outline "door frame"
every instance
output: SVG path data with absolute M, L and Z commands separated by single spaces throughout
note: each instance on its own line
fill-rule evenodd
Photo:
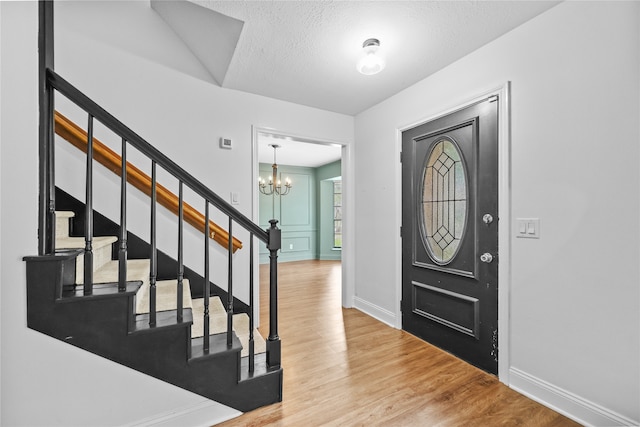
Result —
M 355 273 L 353 269 L 355 262 L 355 243 L 354 189 L 354 170 L 353 145 L 347 142 L 331 140 L 324 138 L 312 137 L 284 131 L 273 128 L 252 125 L 252 203 L 251 211 L 254 222 L 258 222 L 258 200 L 259 194 L 257 185 L 253 185 L 258 181 L 259 172 L 258 149 L 258 133 L 271 133 L 306 142 L 324 145 L 341 145 L 341 164 L 343 199 L 343 242 L 341 266 L 342 276 L 342 307 L 347 308 L 352 308 L 354 303 L 355 289 Z M 259 248 L 254 247 L 254 268 L 257 273 L 256 290 L 255 294 L 257 299 L 253 305 L 259 310 Z M 253 316 L 259 320 L 259 311 Z
M 509 384 L 510 350 L 510 301 L 511 267 L 511 226 L 512 222 L 511 203 L 511 159 L 510 148 L 511 144 L 510 119 L 510 81 L 501 86 L 483 93 L 462 104 L 447 109 L 435 115 L 424 118 L 396 129 L 396 152 L 399 159 L 402 148 L 402 132 L 424 124 L 468 107 L 489 97 L 497 95 L 500 100 L 498 111 L 498 242 L 499 259 L 498 274 L 498 339 L 499 345 L 498 378 L 504 384 Z M 401 299 L 402 295 L 402 239 L 399 232 L 396 241 L 396 314 L 396 328 L 402 329 Z M 398 160 L 395 173 L 396 181 L 396 229 L 400 230 L 402 223 L 402 163 Z

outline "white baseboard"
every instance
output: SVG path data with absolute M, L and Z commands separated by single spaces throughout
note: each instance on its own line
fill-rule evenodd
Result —
M 199 403 L 175 409 L 165 413 L 157 414 L 142 420 L 137 421 L 127 425 L 127 427 L 209 427 L 240 416 L 242 412 L 236 410 L 214 401 L 206 400 Z
M 396 315 L 389 311 L 367 301 L 355 296 L 353 300 L 354 304 L 353 303 L 354 308 L 355 308 L 376 319 L 394 328 L 396 327 Z
M 621 415 L 547 382 L 531 375 L 516 368 L 511 368 L 509 379 L 511 388 L 532 399 L 564 415 L 585 426 L 604 426 L 608 427 L 619 426 L 639 426 L 640 422 Z

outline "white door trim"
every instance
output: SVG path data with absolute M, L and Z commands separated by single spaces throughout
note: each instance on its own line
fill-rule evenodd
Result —
M 510 349 L 510 295 L 511 273 L 511 201 L 510 106 L 510 82 L 506 82 L 503 86 L 489 91 L 473 98 L 467 102 L 444 111 L 438 114 L 398 128 L 396 132 L 396 151 L 399 160 L 402 147 L 402 132 L 465 108 L 491 96 L 498 95 L 500 100 L 498 112 L 498 215 L 499 219 L 498 228 L 499 265 L 498 270 L 498 335 L 499 347 L 498 376 L 501 382 L 509 385 Z M 402 296 L 402 240 L 398 232 L 395 251 L 398 255 L 395 263 L 396 275 L 396 328 L 402 329 L 402 317 L 400 303 Z M 395 202 L 396 210 L 396 229 L 400 230 L 402 223 L 402 164 L 398 161 L 396 165 L 396 198 Z

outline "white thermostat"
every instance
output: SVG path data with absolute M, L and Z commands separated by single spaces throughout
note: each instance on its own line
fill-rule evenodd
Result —
M 232 148 L 232 140 L 230 139 L 224 138 L 220 138 L 220 146 L 221 148 L 230 149 Z

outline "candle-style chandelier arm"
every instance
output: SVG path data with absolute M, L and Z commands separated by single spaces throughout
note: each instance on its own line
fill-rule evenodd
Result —
M 264 179 L 260 177 L 259 180 L 259 190 L 262 194 L 269 195 L 274 195 L 272 194 L 283 196 L 287 195 L 290 191 L 292 187 L 290 179 L 288 178 L 285 179 L 284 188 L 283 187 L 281 181 L 277 179 L 278 173 L 278 166 L 276 162 L 276 150 L 280 146 L 275 144 L 270 144 L 270 146 L 274 148 L 274 162 L 272 165 L 272 174 L 269 178 L 268 184 Z M 267 190 L 267 184 L 269 188 Z

